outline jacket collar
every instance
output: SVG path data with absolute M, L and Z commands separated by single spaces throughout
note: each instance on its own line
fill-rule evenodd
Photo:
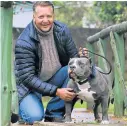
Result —
M 30 33 L 30 37 L 38 42 L 40 42 L 39 37 L 38 39 L 37 31 L 33 23 L 33 19 L 29 25 Z M 54 21 L 54 25 L 53 30 L 54 33 L 57 32 L 61 31 L 60 30 L 58 27 L 60 26 L 57 26 L 56 21 Z
M 39 38 L 38 37 L 36 28 L 34 27 L 33 20 L 32 20 L 29 26 L 30 30 L 29 29 L 30 33 L 30 36 L 31 38 L 37 40 L 35 41 L 39 42 Z

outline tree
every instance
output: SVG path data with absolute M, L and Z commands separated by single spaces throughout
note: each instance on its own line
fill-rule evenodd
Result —
M 90 27 L 91 25 L 91 24 L 95 26 L 93 27 L 100 28 L 107 27 L 107 26 L 122 22 L 127 20 L 127 1 L 93 1 L 95 2 L 89 1 L 53 1 L 55 8 L 55 19 L 63 22 L 69 26 L 70 27 L 82 27 L 84 23 L 86 25 L 84 26 Z M 29 1 L 18 1 L 14 2 L 14 13 L 24 12 L 28 11 L 32 11 L 33 2 Z
M 76 2 L 72 1 L 65 1 L 67 2 L 63 1 L 54 1 L 54 4 L 56 8 L 55 10 L 56 20 L 58 20 L 64 22 L 66 24 L 70 27 L 81 27 L 82 25 L 82 19 L 84 15 L 85 12 L 87 12 L 87 6 L 86 8 L 87 2 L 85 1 L 74 1 Z
M 93 7 L 96 13 L 97 17 L 99 17 L 101 22 L 105 25 L 103 26 L 106 26 L 122 22 L 127 20 L 127 1 L 98 1 L 94 2 L 94 7 Z

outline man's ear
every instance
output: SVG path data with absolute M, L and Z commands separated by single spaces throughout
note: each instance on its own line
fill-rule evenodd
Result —
M 55 12 L 53 15 L 54 20 L 56 16 L 55 17 Z
M 35 14 L 33 12 L 33 20 L 35 23 Z

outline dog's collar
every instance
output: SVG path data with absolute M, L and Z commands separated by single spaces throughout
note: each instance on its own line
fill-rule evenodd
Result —
M 82 85 L 83 84 L 89 81 L 94 78 L 96 74 L 95 69 L 95 65 L 93 65 L 91 69 L 92 71 L 92 72 L 88 78 L 84 80 L 78 81 L 78 84 Z

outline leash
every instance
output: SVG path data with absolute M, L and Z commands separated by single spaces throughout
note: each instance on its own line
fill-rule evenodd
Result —
M 110 68 L 108 72 L 103 72 L 97 69 L 100 73 L 105 74 L 107 75 L 111 73 L 112 69 L 111 63 L 109 62 L 107 58 L 101 55 L 96 53 L 89 50 L 84 50 L 98 56 L 101 57 L 106 60 L 106 61 L 109 65 L 109 69 Z M 80 56 L 83 57 L 89 58 L 86 56 Z M 84 51 L 81 52 L 84 54 Z

